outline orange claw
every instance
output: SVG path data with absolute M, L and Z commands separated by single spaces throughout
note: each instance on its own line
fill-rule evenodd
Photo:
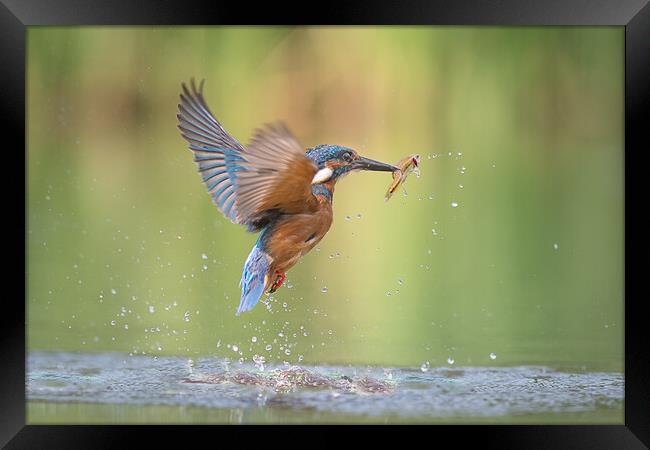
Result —
M 273 293 L 282 285 L 286 278 L 286 274 L 276 271 L 276 278 L 274 282 L 269 291 L 269 293 Z

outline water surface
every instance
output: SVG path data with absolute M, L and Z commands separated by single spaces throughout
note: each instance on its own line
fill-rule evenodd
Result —
M 314 422 L 363 423 L 399 423 L 403 422 L 456 423 L 623 423 L 624 374 L 614 372 L 588 372 L 577 369 L 536 366 L 501 367 L 445 367 L 417 368 L 395 367 L 266 365 L 234 362 L 225 359 L 134 356 L 120 353 L 83 353 L 31 352 L 28 357 L 27 390 L 29 423 L 306 423 Z

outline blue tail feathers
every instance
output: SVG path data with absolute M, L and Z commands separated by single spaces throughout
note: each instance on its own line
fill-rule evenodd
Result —
M 243 312 L 252 310 L 257 303 L 264 291 L 265 283 L 265 278 L 269 269 L 269 259 L 267 254 L 256 244 L 251 251 L 244 265 L 242 276 L 240 283 L 242 290 L 240 302 L 236 315 L 238 315 Z

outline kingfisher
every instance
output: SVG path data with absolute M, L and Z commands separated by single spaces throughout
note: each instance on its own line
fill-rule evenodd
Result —
M 333 217 L 332 202 L 336 182 L 348 173 L 361 170 L 395 172 L 397 167 L 361 156 L 353 149 L 341 145 L 322 144 L 304 150 L 284 123 L 269 124 L 255 130 L 249 144 L 245 147 L 226 131 L 211 112 L 203 96 L 203 79 L 197 88 L 193 78 L 189 88 L 182 82 L 177 118 L 181 135 L 188 143 L 213 203 L 224 216 L 234 223 L 243 225 L 251 232 L 260 232 L 259 236 L 244 265 L 240 282 L 241 292 L 240 303 L 235 315 L 252 310 L 264 293 L 274 293 L 283 283 L 289 270 L 324 237 L 332 225 Z

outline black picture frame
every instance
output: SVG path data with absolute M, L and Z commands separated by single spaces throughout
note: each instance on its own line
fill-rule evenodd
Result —
M 0 51 L 2 66 L 0 73 L 0 102 L 5 141 L 5 155 L 15 155 L 16 160 L 6 165 L 3 172 L 5 203 L 10 197 L 22 205 L 23 214 L 5 214 L 5 224 L 24 236 L 23 247 L 8 228 L 4 235 L 4 242 L 13 244 L 17 255 L 25 255 L 27 235 L 26 148 L 25 117 L 26 27 L 49 25 L 133 25 L 308 24 L 312 25 L 337 24 L 364 25 L 382 24 L 403 25 L 616 25 L 625 27 L 625 198 L 621 211 L 625 216 L 625 425 L 597 426 L 472 426 L 470 432 L 451 426 L 439 426 L 426 434 L 440 444 L 448 441 L 461 446 L 469 440 L 482 446 L 497 448 L 565 448 L 569 449 L 618 448 L 647 448 L 650 444 L 650 406 L 648 333 L 643 313 L 644 291 L 632 289 L 645 264 L 632 262 L 634 253 L 644 247 L 638 239 L 637 228 L 647 222 L 627 217 L 644 205 L 642 194 L 640 201 L 628 200 L 636 194 L 641 155 L 650 147 L 648 123 L 650 76 L 650 6 L 646 0 L 589 0 L 551 1 L 513 0 L 456 1 L 352 2 L 322 2 L 304 5 L 304 9 L 269 2 L 253 6 L 247 2 L 213 2 L 149 0 L 130 1 L 122 0 L 0 0 Z M 2 340 L 0 444 L 9 448 L 83 448 L 136 446 L 136 437 L 153 446 L 156 441 L 171 444 L 175 438 L 209 439 L 215 445 L 225 445 L 224 427 L 170 427 L 26 426 L 25 384 L 26 338 L 25 303 L 7 291 L 4 296 L 1 333 Z M 6 267 L 21 271 L 12 254 L 5 256 Z M 285 427 L 277 439 L 294 439 L 295 426 L 289 432 Z M 272 427 L 264 427 L 261 433 L 266 441 L 272 441 Z M 22 199 L 12 193 L 21 182 L 26 191 Z M 23 290 L 27 290 L 27 260 L 19 258 L 25 268 Z M 381 436 L 385 428 L 374 427 L 371 434 Z M 341 434 L 333 433 L 333 440 L 342 440 Z M 6 143 L 9 136 L 15 137 L 14 144 Z M 247 445 L 252 434 L 247 432 L 245 437 Z M 21 156 L 18 148 L 26 149 Z

